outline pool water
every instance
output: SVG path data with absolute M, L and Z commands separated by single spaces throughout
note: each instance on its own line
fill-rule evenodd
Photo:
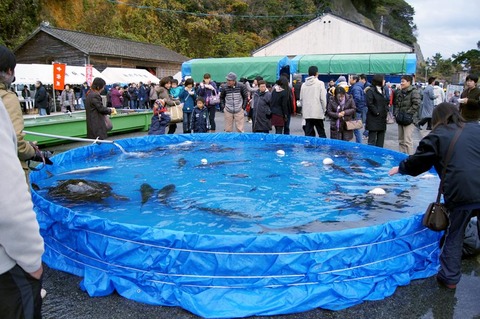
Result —
M 56 167 L 51 176 L 35 181 L 39 188 L 39 195 L 59 205 L 70 208 L 73 212 L 97 216 L 115 222 L 145 226 L 189 233 L 258 235 L 273 233 L 297 234 L 334 231 L 380 224 L 421 213 L 435 197 L 439 178 L 427 178 L 403 176 L 388 177 L 388 170 L 403 158 L 401 154 L 371 147 L 359 146 L 353 143 L 323 144 L 316 145 L 309 140 L 288 144 L 271 141 L 214 139 L 206 141 L 197 140 L 157 145 L 152 149 L 145 148 L 134 149 L 144 156 L 138 157 L 125 155 L 113 146 L 109 152 L 95 153 L 79 161 L 63 162 L 61 167 Z M 108 183 L 112 188 L 114 195 L 98 202 L 72 201 L 50 196 L 48 190 L 67 179 L 82 179 Z M 96 167 L 107 166 L 112 169 L 75 174 L 63 174 L 76 169 Z M 382 196 L 369 195 L 369 191 L 377 187 L 383 188 L 387 194 Z M 334 165 L 325 165 L 321 162 L 327 157 L 333 159 Z M 276 155 L 278 150 L 284 150 L 285 156 Z

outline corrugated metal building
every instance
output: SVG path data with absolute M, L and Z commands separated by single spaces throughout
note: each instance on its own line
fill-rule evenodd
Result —
M 255 57 L 264 56 L 287 56 L 291 57 L 299 55 L 322 54 L 393 53 L 414 53 L 414 47 L 396 40 L 374 30 L 330 13 L 326 13 L 281 36 L 256 50 L 251 55 Z

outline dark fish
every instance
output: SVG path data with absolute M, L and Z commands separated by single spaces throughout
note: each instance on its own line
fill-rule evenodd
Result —
M 58 185 L 48 190 L 48 195 L 54 198 L 63 199 L 74 202 L 99 202 L 109 197 L 113 197 L 119 200 L 128 200 L 126 196 L 116 195 L 113 191 L 109 183 L 80 179 L 70 179 L 68 180 L 61 181 Z
M 383 165 L 378 162 L 369 158 L 365 158 L 363 159 L 371 165 L 371 166 L 376 167 L 380 167 Z
M 216 208 L 204 207 L 198 206 L 194 206 L 196 209 L 206 211 L 215 215 L 217 215 L 232 218 L 253 219 L 257 219 L 261 217 L 259 216 L 252 216 L 248 214 L 228 209 Z
M 176 189 L 176 186 L 173 184 L 169 184 L 167 185 L 158 191 L 157 197 L 160 202 L 165 203 L 166 203 L 167 200 Z
M 177 161 L 178 167 L 179 168 L 181 168 L 185 166 L 187 162 L 183 157 L 181 158 Z
M 350 172 L 343 167 L 336 164 L 332 164 L 331 166 L 336 170 L 340 171 L 345 174 L 347 175 L 351 175 L 351 172 Z
M 140 188 L 141 195 L 142 199 L 141 205 L 145 204 L 152 196 L 154 193 L 154 188 L 148 184 L 147 183 L 143 183 Z
M 271 174 L 265 177 L 269 178 L 276 178 L 282 176 L 279 174 Z
M 237 178 L 247 178 L 250 176 L 246 174 L 242 174 L 240 173 L 238 174 L 224 174 L 225 176 Z
M 357 164 L 356 163 L 352 163 L 350 166 L 350 167 L 352 170 L 353 171 L 356 173 L 363 173 L 363 169 Z
M 272 228 L 259 224 L 261 231 L 260 233 L 279 233 L 296 234 L 313 233 L 325 230 L 325 224 L 333 223 L 337 223 L 340 221 L 332 220 L 327 220 L 323 221 L 315 220 L 305 224 L 287 227 L 279 228 Z
M 252 161 L 250 160 L 233 160 L 231 161 L 220 161 L 214 162 L 207 164 L 202 164 L 195 166 L 196 168 L 203 167 L 214 167 L 224 165 L 233 164 L 244 163 L 248 163 Z
M 252 192 L 257 191 L 258 187 L 257 189 L 257 186 L 253 186 L 255 187 L 251 188 L 249 192 Z
M 37 184 L 33 183 L 31 183 L 31 188 L 36 191 L 39 191 L 40 189 L 40 188 Z

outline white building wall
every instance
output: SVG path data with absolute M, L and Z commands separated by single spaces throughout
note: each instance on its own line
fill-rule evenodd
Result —
M 328 14 L 310 22 L 263 47 L 253 54 L 253 56 L 291 56 L 313 54 L 338 54 L 361 53 L 408 53 L 412 52 L 412 48 L 407 45 L 346 20 Z

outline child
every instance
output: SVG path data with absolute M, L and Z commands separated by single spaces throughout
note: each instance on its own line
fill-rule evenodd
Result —
M 202 97 L 198 97 L 196 101 L 196 106 L 192 112 L 191 123 L 191 133 L 206 133 L 210 129 L 208 109 L 205 106 L 205 99 Z
M 171 82 L 171 87 L 169 91 L 169 93 L 172 97 L 174 99 L 179 99 L 179 96 L 182 91 L 182 87 L 179 87 L 178 83 L 179 84 L 177 79 L 173 79 Z
M 151 121 L 151 125 L 147 135 L 158 135 L 165 134 L 166 127 L 169 125 L 171 117 L 167 110 L 165 106 L 165 101 L 161 99 L 157 99 L 154 103 L 153 110 L 153 115 Z
M 183 133 L 191 133 L 191 117 L 193 110 L 195 106 L 195 100 L 196 96 L 194 87 L 194 82 L 192 78 L 189 78 L 185 81 L 183 89 L 181 86 L 181 91 L 179 95 L 180 101 L 183 105 Z

